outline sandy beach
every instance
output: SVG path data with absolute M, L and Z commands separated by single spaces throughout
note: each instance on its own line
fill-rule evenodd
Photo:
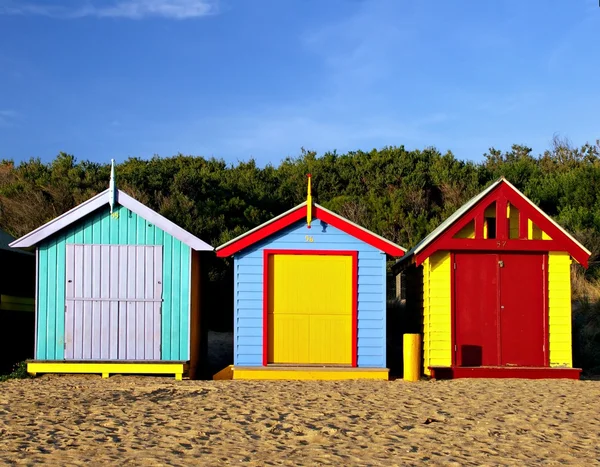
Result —
M 453 465 L 530 465 L 536 463 L 593 464 L 600 460 L 600 381 L 460 380 L 445 382 L 297 382 L 175 381 L 171 378 L 116 376 L 104 381 L 98 376 L 61 376 L 47 375 L 29 380 L 15 380 L 0 384 L 0 463 L 32 464 L 43 462 L 47 464 L 191 465 L 411 465 L 425 463 Z

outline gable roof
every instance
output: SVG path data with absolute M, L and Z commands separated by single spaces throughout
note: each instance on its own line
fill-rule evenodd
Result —
M 67 212 L 9 244 L 11 248 L 26 248 L 34 246 L 50 236 L 84 217 L 110 202 L 111 189 L 107 189 Z M 120 190 L 115 190 L 116 202 L 153 224 L 196 251 L 212 251 L 213 247 L 146 206 Z
M 25 251 L 19 250 L 15 250 L 11 248 L 10 248 L 9 244 L 15 240 L 15 238 L 6 232 L 1 229 L 0 230 L 0 250 L 2 250 L 14 252 L 27 255 L 32 255 L 32 253 Z
M 401 259 L 397 263 L 406 261 L 422 252 L 443 234 L 447 230 L 461 218 L 465 215 L 498 187 L 502 185 L 507 187 L 523 200 L 547 222 L 560 232 L 559 233 L 565 237 L 572 246 L 590 256 L 591 252 L 570 234 L 553 219 L 543 211 L 505 178 L 501 177 L 480 193 L 469 200 L 422 240 Z M 580 254 L 572 256 L 584 265 Z
M 306 201 L 247 232 L 216 248 L 217 257 L 228 257 L 256 243 L 306 217 L 309 206 Z M 315 203 L 311 205 L 313 217 L 318 219 L 350 235 L 355 237 L 392 256 L 399 257 L 405 255 L 406 249 L 360 226 L 337 214 Z

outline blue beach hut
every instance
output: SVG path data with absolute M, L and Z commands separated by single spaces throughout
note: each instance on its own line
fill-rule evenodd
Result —
M 12 243 L 13 248 L 35 248 L 37 271 L 36 293 L 35 358 L 27 364 L 29 373 L 100 373 L 105 377 L 112 373 L 170 374 L 181 380 L 184 373 L 195 378 L 200 358 L 200 252 L 214 250 L 211 246 L 115 187 L 113 171 L 110 188 Z
M 388 256 L 399 257 L 405 253 L 403 248 L 312 202 L 309 177 L 309 189 L 307 201 L 217 248 L 217 257 L 234 257 L 234 364 L 214 376 L 219 379 L 387 379 L 389 371 L 386 367 L 386 260 Z

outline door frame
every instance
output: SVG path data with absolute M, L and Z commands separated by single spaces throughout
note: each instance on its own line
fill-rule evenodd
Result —
M 351 321 L 352 325 L 351 336 L 351 349 L 352 367 L 357 367 L 357 344 L 358 322 L 358 251 L 352 250 L 304 250 L 282 249 L 263 249 L 263 354 L 262 363 L 265 368 L 268 364 L 268 316 L 269 256 L 280 254 L 281 255 L 345 256 L 352 257 L 352 281 L 351 294 L 352 312 Z
M 542 313 L 543 337 L 543 344 L 544 366 L 550 367 L 549 352 L 549 326 L 548 271 L 548 252 L 541 253 L 536 251 L 531 254 L 542 254 L 543 271 L 542 275 L 543 281 L 543 309 Z M 451 362 L 453 367 L 458 366 L 457 357 L 456 326 L 456 275 L 455 262 L 456 252 L 450 252 L 451 268 L 450 288 L 451 314 Z M 495 254 L 497 258 L 501 255 L 506 254 L 525 254 L 528 252 L 514 251 L 465 251 L 458 254 Z M 498 355 L 501 355 L 501 343 L 500 339 L 501 327 L 499 323 L 497 331 L 498 333 Z M 497 313 L 499 313 L 500 299 L 499 295 Z M 499 273 L 499 267 L 497 267 L 498 273 L 498 281 L 500 280 Z M 497 286 L 500 287 L 499 281 Z

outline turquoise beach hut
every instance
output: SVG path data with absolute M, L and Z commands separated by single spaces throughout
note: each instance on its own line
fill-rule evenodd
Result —
M 35 249 L 37 269 L 36 295 L 35 358 L 27 364 L 29 373 L 100 373 L 105 377 L 112 373 L 172 374 L 181 379 L 184 373 L 195 378 L 201 354 L 200 348 L 200 252 L 214 250 L 211 246 L 123 192 L 114 187 L 114 171 L 110 188 L 12 243 L 13 248 Z

